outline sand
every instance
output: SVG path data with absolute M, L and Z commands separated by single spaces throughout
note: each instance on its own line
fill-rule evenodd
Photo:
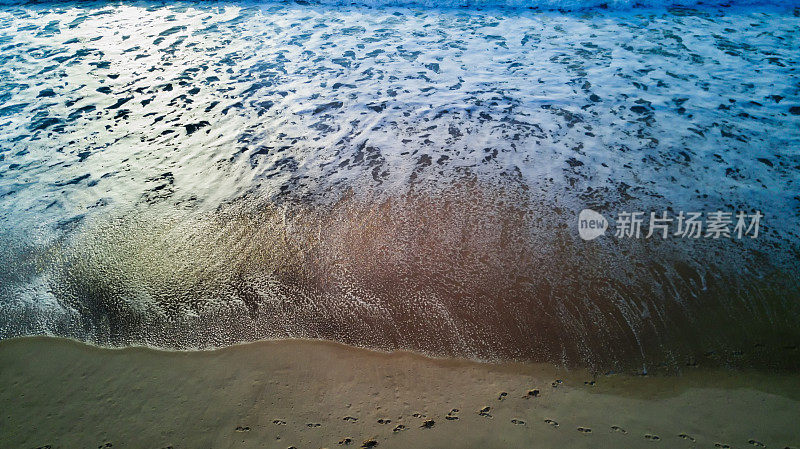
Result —
M 0 448 L 51 447 L 55 448 L 106 447 L 157 448 L 284 448 L 359 447 L 372 441 L 386 448 L 669 447 L 799 447 L 800 383 L 796 375 L 764 374 L 690 369 L 679 377 L 605 375 L 594 378 L 582 371 L 565 372 L 548 365 L 487 364 L 458 360 L 436 360 L 409 353 L 381 353 L 320 341 L 257 342 L 212 351 L 170 352 L 144 348 L 104 349 L 65 339 L 34 337 L 0 341 Z

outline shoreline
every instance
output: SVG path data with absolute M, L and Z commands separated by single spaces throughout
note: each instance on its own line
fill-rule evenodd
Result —
M 458 356 L 438 355 L 404 349 L 391 350 L 347 344 L 343 342 L 318 338 L 281 338 L 239 342 L 216 347 L 198 348 L 174 348 L 137 344 L 122 346 L 109 346 L 76 338 L 53 335 L 26 335 L 0 339 L 0 352 L 4 345 L 22 343 L 55 342 L 105 352 L 117 353 L 134 352 L 149 352 L 167 354 L 212 354 L 227 351 L 245 350 L 249 347 L 263 345 L 268 346 L 281 345 L 318 348 L 359 353 L 365 357 L 409 358 L 438 365 L 445 368 L 475 367 L 504 373 L 559 378 L 571 378 L 576 381 L 604 379 L 603 387 L 594 390 L 624 396 L 631 393 L 615 386 L 641 382 L 660 385 L 665 392 L 689 388 L 702 388 L 712 386 L 723 386 L 730 389 L 757 386 L 746 384 L 756 378 L 768 378 L 778 383 L 761 384 L 759 390 L 793 399 L 800 400 L 800 373 L 790 369 L 746 368 L 721 364 L 687 365 L 668 368 L 662 366 L 650 368 L 647 374 L 635 371 L 610 371 L 603 373 L 593 370 L 589 367 L 568 366 L 539 361 L 474 359 Z M 646 394 L 653 395 L 652 389 Z
M 313 337 L 386 350 L 403 349 L 472 358 L 531 360 L 617 371 L 693 364 L 800 370 L 800 341 L 795 224 L 792 165 L 797 97 L 791 81 L 798 18 L 791 14 L 712 14 L 685 10 L 642 15 L 424 14 L 279 4 L 264 9 L 212 4 L 121 4 L 61 8 L 13 8 L 2 15 L 7 31 L 8 89 L 20 101 L 7 107 L 9 151 L 4 166 L 1 234 L 10 243 L 0 250 L 0 337 L 49 333 L 111 344 L 145 343 L 161 347 L 201 347 L 284 337 Z M 612 235 L 585 243 L 574 229 L 585 206 L 611 220 L 625 211 L 660 212 L 760 210 L 767 224 L 759 239 L 632 238 Z M 29 83 L 35 73 L 47 74 L 41 85 Z M 242 50 L 235 62 L 225 48 Z
M 255 342 L 206 351 L 166 351 L 140 347 L 102 348 L 72 340 L 39 336 L 0 341 L 0 381 L 4 386 L 0 399 L 6 411 L 0 423 L 0 445 L 7 447 L 94 447 L 110 443 L 115 447 L 341 447 L 356 447 L 373 440 L 381 447 L 647 447 L 660 440 L 672 447 L 701 447 L 710 445 L 792 447 L 800 445 L 793 425 L 800 417 L 797 375 L 701 370 L 675 377 L 613 375 L 590 378 L 586 372 L 560 370 L 548 364 L 495 364 L 449 359 L 433 359 L 409 352 L 385 353 L 323 341 L 289 340 Z

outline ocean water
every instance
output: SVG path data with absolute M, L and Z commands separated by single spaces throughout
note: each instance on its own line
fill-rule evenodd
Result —
M 146 345 L 186 349 L 212 347 L 265 338 L 323 338 L 366 347 L 493 360 L 536 360 L 606 369 L 676 367 L 700 363 L 796 368 L 799 359 L 800 151 L 800 13 L 792 3 L 631 7 L 631 3 L 535 4 L 436 5 L 146 1 L 3 4 L 0 13 L 0 337 L 45 333 L 113 345 Z M 764 216 L 758 238 L 615 238 L 611 233 L 590 242 L 578 238 L 577 216 L 586 207 L 612 218 L 625 211 L 760 211 Z M 552 11 L 553 5 L 579 11 Z

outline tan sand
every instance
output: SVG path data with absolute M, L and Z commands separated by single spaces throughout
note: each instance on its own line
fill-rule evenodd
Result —
M 623 448 L 760 447 L 800 447 L 800 378 L 796 375 L 767 375 L 695 370 L 673 378 L 602 376 L 589 386 L 590 376 L 579 372 L 564 373 L 544 365 L 494 365 L 452 360 L 434 360 L 408 353 L 385 354 L 319 341 L 260 342 L 204 352 L 168 352 L 139 348 L 109 350 L 61 339 L 38 337 L 0 341 L 0 448 L 93 448 L 97 447 L 132 448 L 282 448 L 361 447 L 365 440 L 374 440 L 380 448 Z M 527 395 L 532 388 L 540 390 L 537 396 Z M 421 427 L 428 419 L 433 421 L 431 428 Z M 487 406 L 491 408 L 482 416 L 478 411 Z

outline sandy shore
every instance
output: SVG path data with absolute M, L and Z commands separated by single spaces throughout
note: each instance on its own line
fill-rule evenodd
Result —
M 55 448 L 110 447 L 153 448 L 302 448 L 379 446 L 388 448 L 667 447 L 800 447 L 800 383 L 797 375 L 773 375 L 694 370 L 673 378 L 602 376 L 597 378 L 575 371 L 567 373 L 543 365 L 493 365 L 451 360 L 434 360 L 407 353 L 384 354 L 325 342 L 307 341 L 260 342 L 205 352 L 168 352 L 139 348 L 109 350 L 61 339 L 38 337 L 0 341 L 0 448 L 50 447 Z

